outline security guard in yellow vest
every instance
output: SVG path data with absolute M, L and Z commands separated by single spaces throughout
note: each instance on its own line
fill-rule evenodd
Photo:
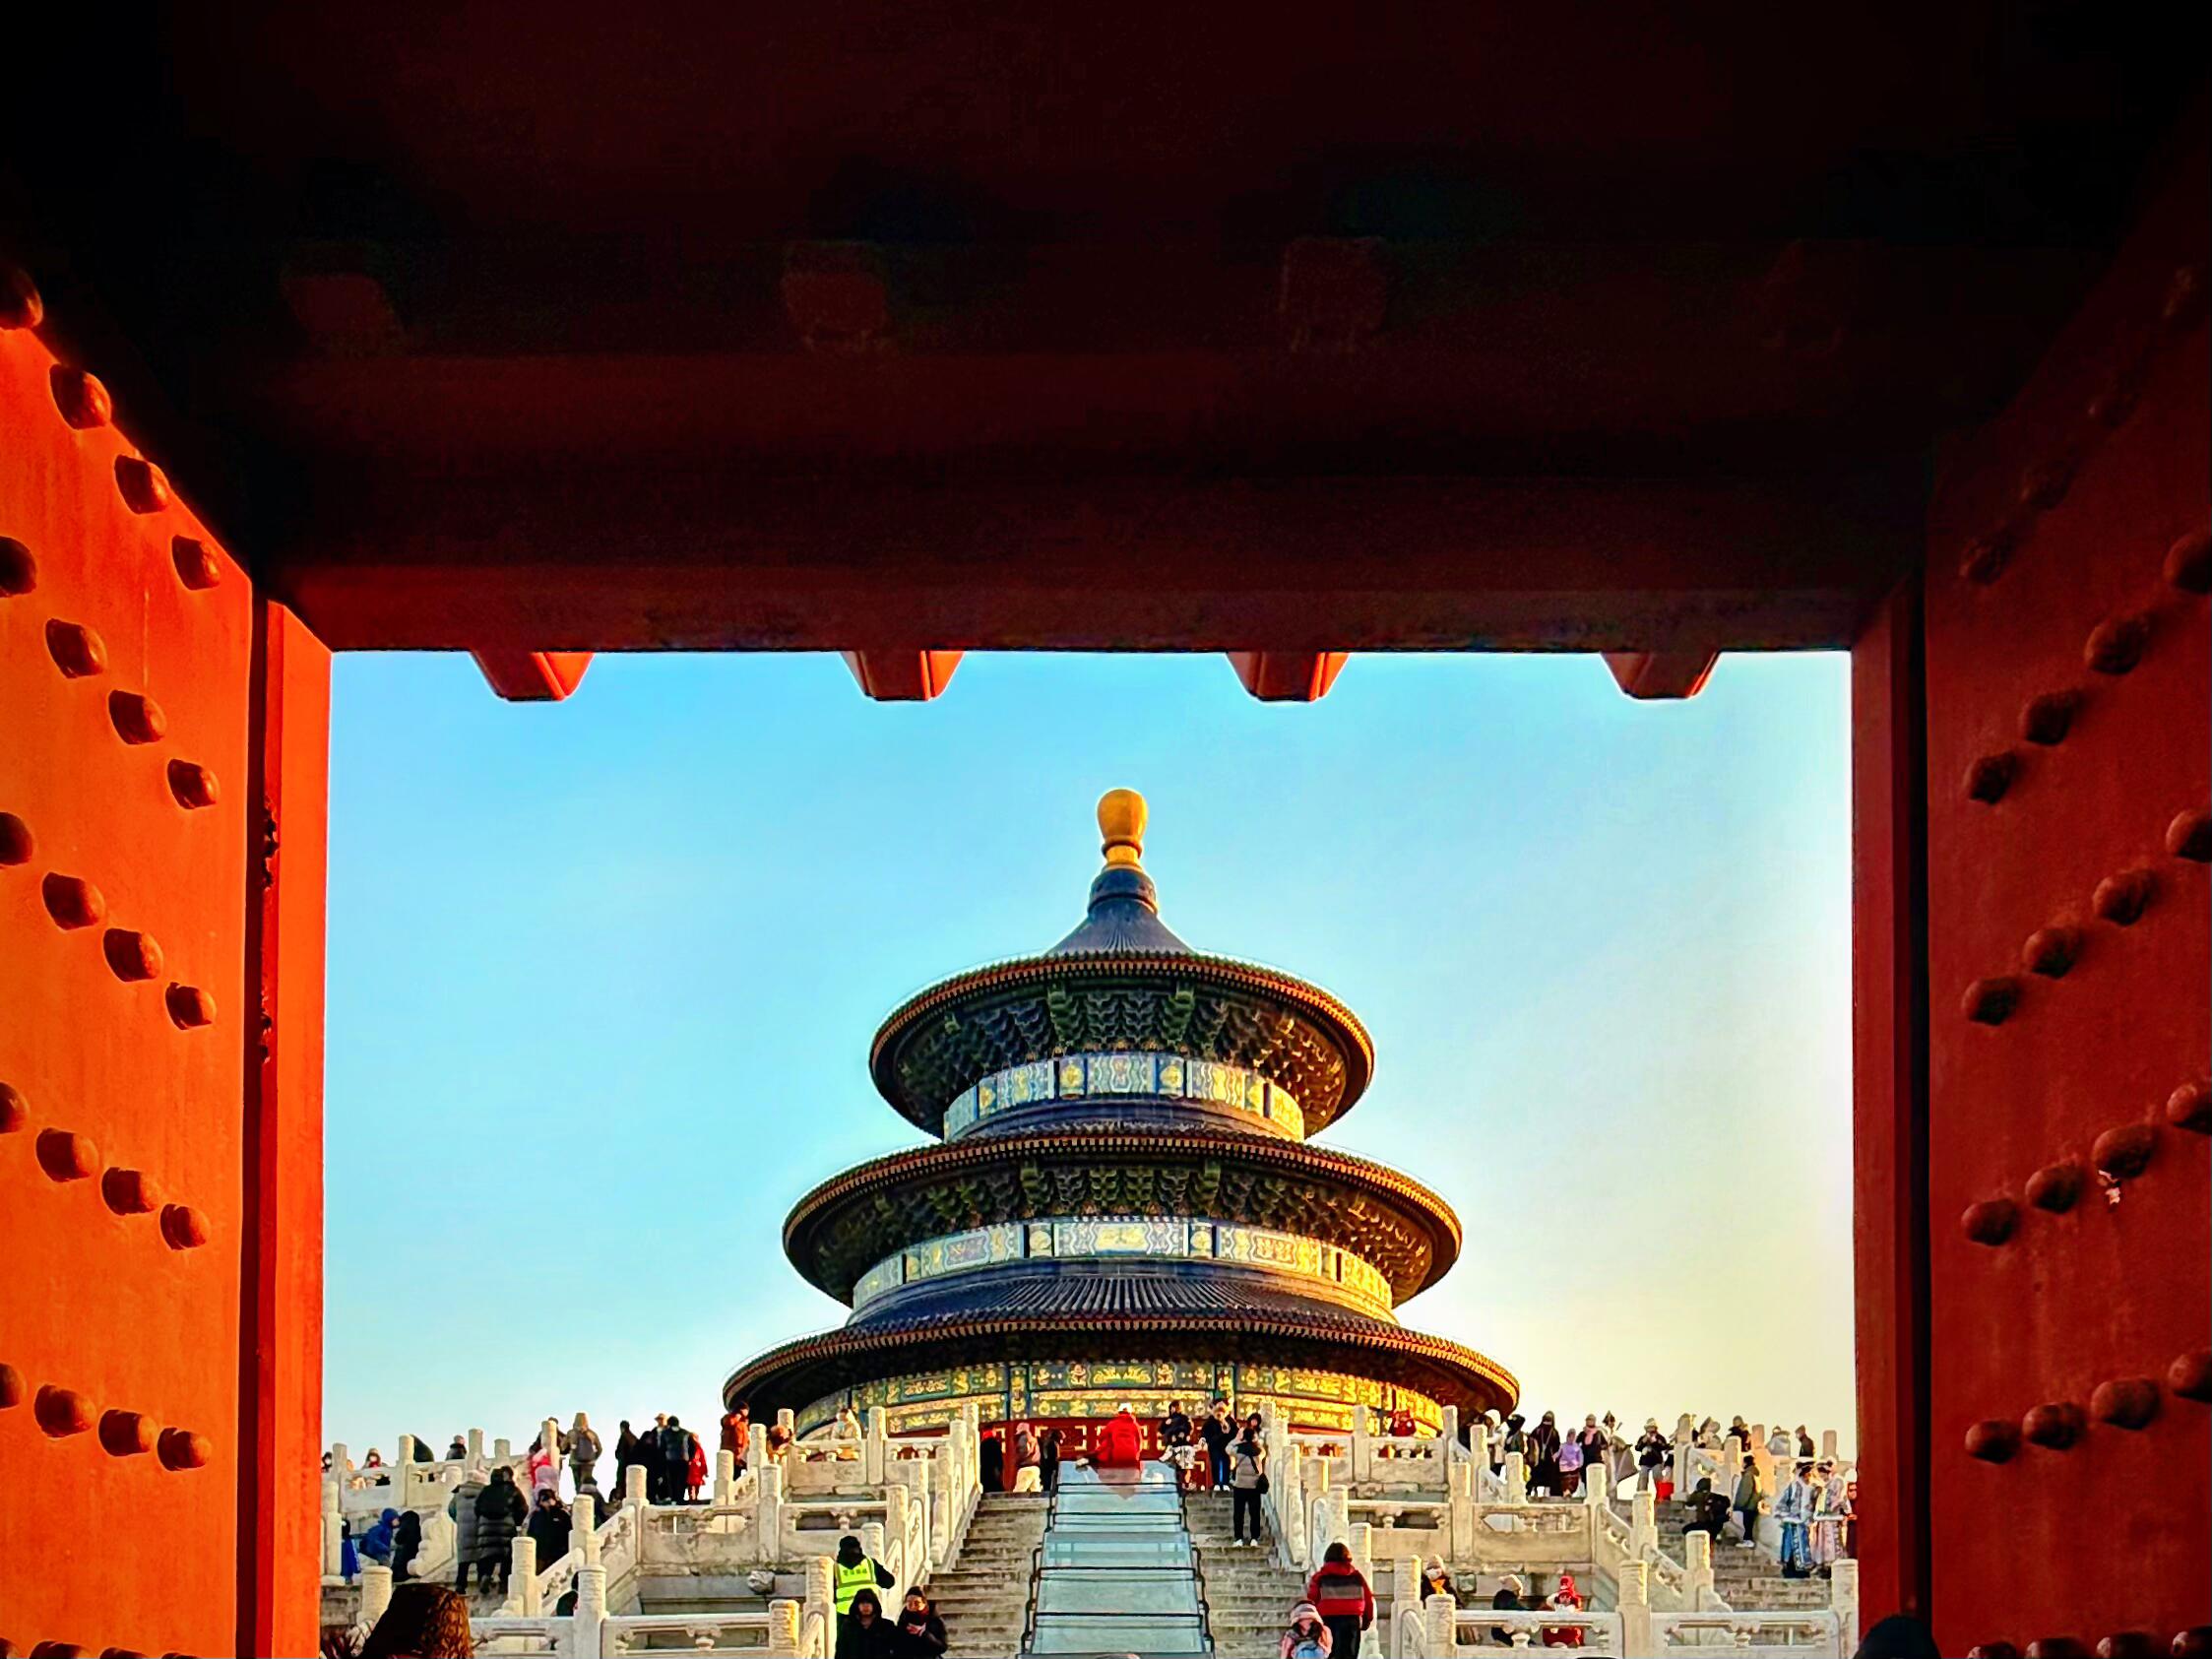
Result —
M 859 1538 L 851 1534 L 841 1538 L 834 1563 L 834 1602 L 837 1615 L 842 1620 L 850 1614 L 854 1597 L 864 1588 L 888 1590 L 895 1581 L 889 1570 L 864 1554 Z

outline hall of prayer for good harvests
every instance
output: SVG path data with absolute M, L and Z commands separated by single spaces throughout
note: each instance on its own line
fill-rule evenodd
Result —
M 1401 1325 L 1395 1304 L 1438 1281 L 1457 1259 L 1461 1227 L 1445 1200 L 1403 1174 L 1310 1141 L 1357 1104 L 1373 1074 L 1374 1047 L 1357 1016 L 1317 986 L 1271 969 L 1193 950 L 1162 922 L 1156 885 L 1140 863 L 1147 812 L 1142 797 L 1117 789 L 1098 803 L 1105 858 L 1081 925 L 1048 950 L 960 974 L 919 992 L 886 1019 L 871 1048 L 872 1079 L 890 1104 L 937 1141 L 841 1172 L 802 1198 L 786 1222 L 786 1250 L 801 1274 L 853 1309 L 841 1328 L 778 1347 L 738 1368 L 723 1388 L 760 1418 L 790 1407 L 802 1436 L 829 1427 L 842 1407 L 884 1407 L 892 1433 L 939 1428 L 972 1402 L 983 1421 L 1057 1422 L 1073 1453 L 1125 1402 L 1143 1419 L 1224 1394 L 1242 1412 L 1269 1408 L 1296 1428 L 1348 1430 L 1359 1408 L 1406 1409 L 1425 1433 L 1454 1405 L 1462 1417 L 1514 1403 L 1516 1379 L 1485 1354 Z

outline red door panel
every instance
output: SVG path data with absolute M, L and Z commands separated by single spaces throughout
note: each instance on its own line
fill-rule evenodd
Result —
M 286 1373 L 284 1410 L 256 1372 L 317 1328 L 318 1269 L 291 1287 L 305 1304 L 277 1323 L 255 1311 L 275 1259 L 255 1232 L 271 1208 L 248 1147 L 319 1135 L 319 1078 L 288 1080 L 299 1107 L 278 1125 L 260 1058 L 263 961 L 249 953 L 249 898 L 276 892 L 249 858 L 264 837 L 268 776 L 257 748 L 285 693 L 257 672 L 273 623 L 243 573 L 106 417 L 105 399 L 64 372 L 31 330 L 0 330 L 0 1196 L 9 1263 L 0 1286 L 0 1635 L 24 1652 L 39 1641 L 214 1654 L 313 1639 L 312 1554 L 283 1569 L 241 1524 L 271 1510 L 267 1446 L 280 1419 L 299 1442 L 283 1448 L 312 1524 L 314 1395 Z M 291 1584 L 289 1625 L 241 1619 L 242 1569 Z M 320 774 L 301 830 L 312 878 L 317 984 L 298 1011 L 319 1032 Z M 328 658 L 309 640 L 292 651 L 288 681 L 311 692 Z M 319 1189 L 315 1201 L 304 1247 L 319 1253 Z
M 2171 549 L 2207 527 L 2207 395 L 2201 174 L 2146 227 L 2018 400 L 1946 468 L 1932 511 L 1926 606 L 1928 977 L 1928 1537 L 1940 1648 L 2070 1634 L 2090 1644 L 2125 1628 L 2171 1634 L 2212 1620 L 2212 1408 L 2173 1390 L 2169 1367 L 2212 1345 L 2212 1221 L 2206 1134 L 2169 1122 L 2165 1103 L 2212 1065 L 2212 943 L 2203 854 L 2168 837 L 2212 802 L 2212 670 L 2205 595 L 2172 570 Z M 2099 1172 L 2100 1146 L 2121 1179 Z

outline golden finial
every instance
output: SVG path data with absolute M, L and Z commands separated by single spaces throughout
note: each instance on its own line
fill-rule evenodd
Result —
M 1134 790 L 1114 789 L 1103 796 L 1098 802 L 1097 816 L 1103 839 L 1103 851 L 1107 866 L 1139 866 L 1148 815 L 1146 799 Z

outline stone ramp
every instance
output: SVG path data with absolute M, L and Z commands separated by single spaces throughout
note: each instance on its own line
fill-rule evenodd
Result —
M 1211 1652 L 1195 1554 L 1171 1472 L 1162 1463 L 1147 1463 L 1133 1470 L 1081 1468 L 1065 1471 L 1043 1542 L 1029 1653 L 1079 1655 L 1137 1653 L 1148 1655 L 1199 1655 Z

